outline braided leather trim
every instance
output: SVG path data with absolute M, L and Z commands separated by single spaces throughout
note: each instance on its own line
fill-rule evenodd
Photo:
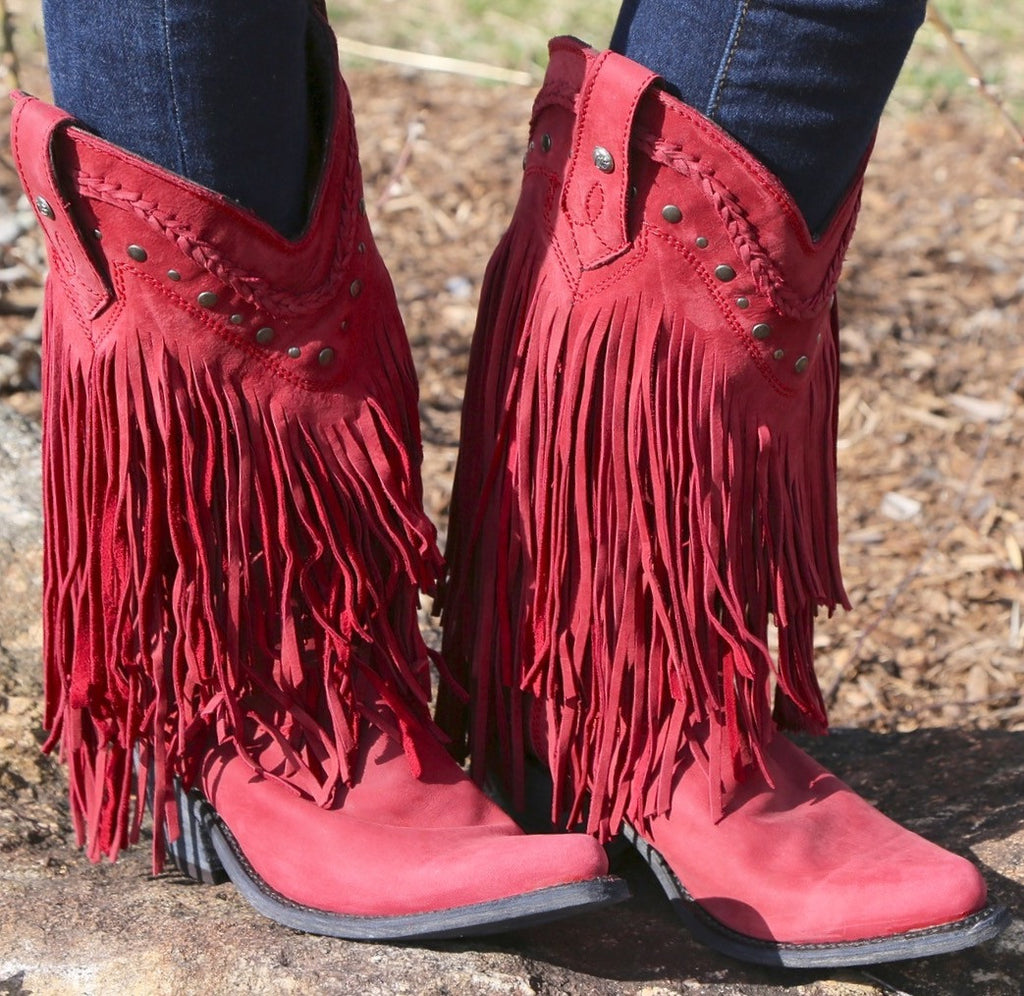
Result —
M 757 230 L 737 196 L 716 175 L 714 168 L 702 163 L 700 156 L 686 151 L 682 146 L 664 140 L 652 133 L 638 129 L 633 139 L 633 147 L 656 162 L 696 182 L 703 196 L 714 206 L 737 253 L 748 267 L 759 292 L 766 296 L 780 313 L 795 318 L 807 318 L 819 315 L 835 291 L 857 219 L 857 209 L 852 210 L 817 291 L 805 296 L 794 292 L 789 286 L 784 272 L 760 241 Z M 555 106 L 576 114 L 579 94 L 571 83 L 556 82 L 541 89 L 534 106 L 534 119 L 545 109 Z

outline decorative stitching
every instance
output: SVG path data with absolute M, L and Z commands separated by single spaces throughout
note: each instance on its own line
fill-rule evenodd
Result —
M 69 118 L 63 118 L 51 124 L 46 131 L 44 141 L 47 153 L 39 160 L 46 163 L 38 180 L 40 188 L 46 191 L 53 203 L 52 207 L 56 215 L 53 228 L 40 226 L 40 230 L 54 248 L 61 264 L 60 268 L 69 281 L 78 288 L 80 294 L 88 299 L 90 310 L 96 310 L 104 299 L 104 294 L 90 286 L 79 274 L 79 268 L 73 252 L 66 247 L 60 228 L 67 222 L 74 226 L 65 200 L 48 165 L 51 160 L 51 150 L 56 131 L 65 125 Z M 22 141 L 16 139 L 12 144 L 17 172 L 34 186 L 37 175 L 34 161 L 31 167 L 26 166 L 22 152 Z M 18 101 L 12 116 L 12 133 L 17 131 L 21 116 L 30 104 L 26 98 Z M 79 302 L 75 299 L 71 304 L 76 314 L 85 325 L 90 320 L 81 313 Z M 94 269 L 93 264 L 86 254 L 85 265 Z M 81 253 L 86 253 L 84 247 L 79 246 Z
M 246 336 L 235 327 L 220 321 L 208 311 L 198 308 L 183 300 L 163 283 L 145 272 L 131 267 L 130 273 L 136 278 L 148 283 L 163 296 L 216 336 L 235 348 L 245 353 L 254 361 L 270 369 L 272 373 L 299 389 L 313 393 L 317 393 L 333 388 L 343 372 L 339 367 L 332 376 L 319 380 L 298 374 L 285 366 L 284 361 L 253 344 Z M 117 264 L 118 269 L 124 268 L 122 264 Z
M 662 141 L 648 134 L 637 137 L 637 145 L 654 160 L 685 176 L 695 179 L 724 222 L 728 235 L 741 259 L 749 269 L 759 290 L 769 298 L 778 311 L 793 317 L 806 318 L 816 315 L 831 296 L 838 281 L 846 249 L 853 234 L 856 211 L 852 213 L 819 288 L 814 294 L 804 297 L 792 291 L 781 272 L 759 240 L 755 229 L 738 199 L 715 175 L 714 170 L 701 167 L 698 158 L 687 152 L 680 146 Z
M 626 217 L 628 206 L 630 136 L 633 130 L 636 111 L 644 95 L 657 78 L 654 73 L 632 65 L 624 79 L 622 68 L 613 61 L 623 58 L 607 50 L 600 55 L 588 69 L 580 100 L 574 132 L 573 149 L 566 172 L 563 199 L 571 227 L 587 228 L 591 234 L 591 240 L 604 251 L 604 257 L 595 260 L 593 250 L 581 258 L 585 268 L 589 269 L 624 251 L 629 245 Z M 622 161 L 616 163 L 616 175 L 610 178 L 610 185 L 615 196 L 607 198 L 597 218 L 591 213 L 588 192 L 576 189 L 580 182 L 576 179 L 579 165 L 585 156 L 594 134 L 590 126 L 590 112 L 596 90 L 602 88 L 602 79 L 613 79 L 630 93 L 629 103 L 615 114 L 619 129 L 613 155 Z M 583 217 L 577 216 L 582 208 Z
M 718 306 L 723 318 L 736 335 L 738 340 L 761 374 L 778 393 L 786 397 L 795 397 L 798 391 L 780 380 L 775 369 L 753 343 L 745 328 L 737 319 L 720 287 L 709 274 L 700 260 L 685 243 L 657 227 L 645 225 L 645 231 L 669 244 L 686 259 L 706 287 L 710 295 Z
M 128 209 L 177 245 L 182 252 L 229 287 L 242 299 L 255 307 L 275 315 L 293 315 L 314 310 L 336 297 L 336 286 L 351 255 L 348 239 L 336 238 L 329 273 L 324 282 L 308 293 L 298 295 L 293 291 L 278 291 L 260 286 L 264 279 L 244 271 L 224 258 L 217 248 L 197 236 L 191 226 L 172 213 L 164 212 L 157 203 L 114 182 L 81 171 L 76 173 L 75 180 L 84 195 L 120 209 Z
M 190 227 L 175 215 L 161 210 L 158 204 L 142 195 L 83 170 L 75 170 L 71 177 L 79 186 L 80 191 L 115 207 L 130 210 L 156 230 L 175 242 L 184 253 L 217 277 L 247 303 L 276 316 L 299 315 L 319 308 L 335 297 L 335 287 L 352 255 L 355 239 L 334 238 L 334 250 L 327 275 L 316 287 L 297 295 L 293 289 L 279 291 L 260 285 L 262 280 L 224 259 L 216 247 L 200 239 Z M 333 184 L 347 192 L 338 209 L 337 227 L 342 234 L 359 223 L 360 215 L 355 206 L 362 192 L 356 143 L 354 138 L 347 142 L 344 163 L 334 168 L 341 174 Z M 75 135 L 75 141 L 136 169 L 136 161 L 114 146 L 96 144 L 86 132 Z M 347 117 L 347 136 L 355 135 L 354 113 L 349 102 Z M 295 246 L 300 246 L 312 239 L 317 228 L 311 225 Z M 321 198 L 331 178 L 322 177 L 320 184 Z M 337 141 L 343 130 L 339 122 L 332 140 Z M 323 205 L 318 201 L 318 211 Z
M 689 153 L 681 146 L 666 142 L 650 132 L 639 132 L 633 136 L 632 146 L 647 155 L 654 161 L 698 182 L 701 191 L 712 204 L 724 222 L 727 234 L 740 258 L 749 269 L 759 292 L 768 298 L 777 311 L 790 317 L 807 318 L 818 314 L 835 291 L 848 246 L 853 235 L 860 202 L 859 193 L 836 244 L 836 249 L 817 292 L 804 297 L 790 289 L 781 270 L 764 248 L 740 201 L 716 175 L 714 169 L 701 165 L 700 157 Z M 570 85 L 548 85 L 538 94 L 534 112 L 534 121 L 548 106 L 556 106 L 578 114 L 578 96 Z M 667 104 L 665 109 L 684 118 L 689 126 L 700 128 L 705 137 L 721 146 L 721 141 L 712 128 L 691 118 Z M 769 185 L 764 190 L 795 223 L 790 205 Z M 797 223 L 798 236 L 804 249 L 815 249 Z

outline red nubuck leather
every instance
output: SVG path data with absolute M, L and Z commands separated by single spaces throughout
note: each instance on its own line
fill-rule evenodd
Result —
M 90 135 L 58 108 L 18 95 L 11 130 L 17 165 L 47 241 L 51 265 L 46 295 L 44 415 L 46 723 L 69 768 L 71 809 L 80 841 L 94 861 L 137 839 L 147 795 L 155 815 L 153 868 L 160 869 L 166 848 L 199 834 L 255 905 L 292 927 L 353 937 L 448 936 L 543 920 L 625 897 L 597 842 L 570 836 L 530 838 L 478 791 L 441 747 L 429 717 L 429 656 L 417 627 L 418 591 L 432 589 L 440 566 L 433 527 L 422 510 L 416 377 L 391 284 L 367 226 L 350 104 L 339 76 L 319 188 L 305 234 L 290 242 L 237 205 Z
M 510 228 L 490 263 L 472 355 L 447 552 L 451 575 L 443 595 L 444 649 L 450 684 L 439 702 L 438 719 L 482 773 L 500 774 L 520 805 L 531 742 L 554 778 L 553 819 L 608 839 L 622 829 L 648 859 L 695 932 L 724 951 L 749 960 L 796 965 L 853 964 L 948 950 L 992 936 L 1006 922 L 1001 911 L 985 910 L 985 884 L 971 865 L 893 824 L 776 733 L 776 725 L 823 732 L 827 717 L 812 665 L 815 610 L 845 604 L 837 551 L 835 448 L 838 358 L 834 291 L 859 204 L 860 178 L 816 241 L 779 181 L 713 124 L 660 89 L 652 72 L 614 53 L 596 53 L 573 39 L 555 39 L 547 77 L 534 106 L 521 198 Z

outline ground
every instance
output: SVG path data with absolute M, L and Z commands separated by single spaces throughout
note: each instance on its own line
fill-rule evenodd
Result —
M 908 112 L 890 109 L 869 171 L 862 215 L 841 286 L 843 384 L 839 429 L 842 554 L 852 610 L 822 621 L 817 639 L 818 667 L 835 726 L 863 729 L 864 767 L 896 779 L 885 798 L 900 809 L 899 778 L 922 773 L 916 766 L 954 766 L 946 781 L 934 770 L 921 806 L 943 806 L 962 779 L 993 779 L 995 768 L 956 767 L 958 754 L 991 755 L 1004 785 L 1020 795 L 1024 748 L 1024 470 L 1024 169 L 1012 141 L 985 105 L 967 99 Z M 358 113 L 369 213 L 395 281 L 420 374 L 426 499 L 443 537 L 475 301 L 484 265 L 514 205 L 531 96 L 529 90 L 386 68 L 360 67 L 349 74 Z M 25 622 L 15 642 L 2 628 L 8 605 L 0 605 L 0 856 L 18 884 L 36 880 L 41 895 L 106 895 L 127 932 L 134 913 L 113 898 L 123 893 L 159 905 L 160 885 L 145 881 L 145 860 L 137 855 L 116 868 L 89 869 L 72 851 L 60 769 L 37 751 L 42 734 L 37 631 Z M 504 946 L 482 969 L 470 962 L 483 947 L 474 945 L 443 992 L 775 992 L 778 978 L 735 971 L 726 960 L 704 957 L 690 979 L 674 971 L 676 955 L 652 955 L 626 979 L 609 967 L 590 990 L 576 979 L 575 935 L 571 930 Z M 45 264 L 40 244 L 5 153 L 0 170 L 0 404 L 38 419 L 39 302 Z M 202 891 L 176 888 L 172 916 L 185 921 L 202 910 L 210 929 L 246 914 L 222 891 L 212 910 Z M 786 991 L 839 994 L 900 991 L 860 973 L 850 977 L 790 978 Z M 23 620 L 34 618 L 33 588 L 11 569 L 0 580 Z M 274 992 L 287 976 L 289 941 L 281 946 L 282 976 L 262 963 L 265 977 L 237 976 L 237 985 Z M 903 802 L 899 816 L 928 825 L 949 845 L 953 826 Z M 56 934 L 70 951 L 92 919 L 79 911 Z M 263 950 L 277 943 L 274 928 L 248 920 L 243 927 Z M 38 982 L 33 992 L 116 991 L 87 978 L 61 989 Z M 1021 900 L 1021 867 L 996 875 L 1007 897 Z M 360 967 L 363 990 L 386 992 L 366 954 Z M 986 980 L 982 971 L 972 992 L 1013 993 L 1012 982 Z M 29 60 L 22 68 L 29 89 L 46 92 L 41 69 Z M 429 954 L 438 980 L 454 972 L 444 950 Z M 29 991 L 28 978 L 12 969 L 0 992 Z M 961 811 L 963 842 L 976 845 L 978 821 Z M 915 993 L 942 993 L 941 983 L 921 978 Z M 180 946 L 183 965 L 197 940 L 186 932 Z M 335 965 L 355 957 L 334 947 Z M 0 968 L 15 964 L 5 954 L 0 933 Z M 319 977 L 324 991 L 334 991 L 331 974 Z

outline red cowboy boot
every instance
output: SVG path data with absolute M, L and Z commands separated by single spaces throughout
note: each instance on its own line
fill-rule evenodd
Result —
M 971 865 L 893 824 L 776 733 L 774 724 L 821 731 L 827 720 L 812 665 L 814 612 L 845 603 L 838 564 L 835 498 L 835 439 L 838 362 L 834 290 L 859 203 L 859 180 L 817 242 L 779 182 L 717 127 L 658 88 L 654 74 L 614 53 L 597 54 L 572 39 L 556 39 L 545 84 L 535 103 L 521 199 L 510 229 L 490 264 L 472 354 L 448 546 L 451 576 L 444 597 L 444 657 L 454 683 L 438 704 L 441 724 L 471 754 L 475 773 L 498 772 L 520 804 L 531 741 L 554 777 L 553 817 L 607 840 L 621 829 L 649 861 L 699 937 L 733 956 L 764 963 L 809 966 L 865 963 L 958 949 L 999 933 L 1005 914 L 985 907 L 985 884 Z
M 393 291 L 366 224 L 351 107 L 338 76 L 326 159 L 307 229 L 294 243 L 221 197 L 91 136 L 60 110 L 19 95 L 12 126 L 16 162 L 47 239 L 51 263 L 46 299 L 44 428 L 45 603 L 48 748 L 58 745 L 70 769 L 71 808 L 80 841 L 94 861 L 137 839 L 147 793 L 155 813 L 154 869 L 161 868 L 165 845 L 188 872 L 210 880 L 225 871 L 261 911 L 298 929 L 355 938 L 439 937 L 475 933 L 554 918 L 625 897 L 625 885 L 607 877 L 605 854 L 594 840 L 528 837 L 477 790 L 441 748 L 429 717 L 429 656 L 417 628 L 418 591 L 432 589 L 439 566 L 434 529 L 422 510 L 416 380 Z

